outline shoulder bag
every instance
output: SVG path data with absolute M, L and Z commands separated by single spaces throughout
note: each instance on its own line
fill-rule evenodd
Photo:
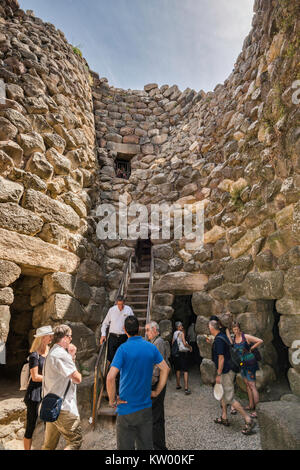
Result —
M 44 385 L 43 388 L 43 397 L 41 402 L 39 415 L 41 420 L 45 422 L 54 422 L 58 419 L 61 409 L 64 400 L 67 394 L 71 384 L 71 380 L 69 380 L 67 387 L 64 394 L 62 398 L 55 394 L 50 393 L 44 396 Z M 45 359 L 44 369 L 45 373 L 46 360 Z M 45 374 L 44 376 L 44 382 L 45 380 Z

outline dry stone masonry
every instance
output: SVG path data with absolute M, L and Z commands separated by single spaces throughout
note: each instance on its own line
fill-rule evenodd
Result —
M 185 240 L 161 241 L 154 240 L 155 273 L 153 319 L 163 322 L 164 337 L 171 339 L 174 294 L 192 294 L 193 309 L 197 316 L 196 328 L 201 355 L 205 358 L 201 367 L 202 377 L 207 384 L 214 381 L 214 367 L 211 361 L 211 351 L 205 341 L 204 334 L 208 333 L 208 316 L 218 314 L 225 325 L 237 319 L 245 330 L 264 339 L 263 365 L 258 375 L 258 384 L 260 388 L 275 380 L 277 357 L 273 344 L 274 308 L 281 314 L 279 329 L 284 344 L 290 348 L 290 358 L 295 351 L 292 346 L 300 337 L 298 290 L 299 272 L 299 129 L 299 105 L 293 99 L 295 81 L 299 78 L 299 7 L 293 2 L 256 1 L 253 26 L 230 77 L 212 92 L 206 94 L 188 89 L 181 93 L 176 86 L 149 84 L 141 91 L 115 89 L 94 74 L 93 94 L 98 158 L 100 169 L 98 181 L 99 202 L 113 203 L 117 207 L 120 194 L 127 194 L 129 203 L 133 201 L 147 205 L 166 202 L 182 205 L 203 201 L 205 209 L 205 244 L 202 249 L 192 252 L 185 249 Z M 116 241 L 104 242 L 108 286 L 112 300 L 127 256 L 133 243 Z M 131 177 L 127 180 L 117 178 L 114 161 L 121 156 L 131 158 Z M 300 393 L 299 365 L 293 364 L 288 373 L 291 388 L 296 395 Z
M 7 352 L 8 365 L 21 364 L 28 344 L 23 335 L 32 337 L 32 330 L 44 324 L 55 324 L 59 322 L 70 322 L 79 348 L 79 360 L 90 359 L 96 349 L 94 330 L 97 323 L 94 318 L 95 305 L 101 310 L 106 300 L 103 292 L 102 251 L 95 236 L 94 221 L 88 217 L 95 202 L 95 183 L 98 165 L 95 150 L 95 128 L 89 70 L 86 62 L 75 54 L 62 33 L 52 25 L 44 23 L 30 12 L 26 14 L 20 10 L 16 1 L 0 1 L 0 77 L 5 84 L 6 98 L 0 102 L 0 278 L 1 341 L 6 341 L 10 330 Z
M 88 65 L 67 42 L 62 32 L 36 18 L 32 12 L 23 13 L 15 0 L 0 0 L 0 77 L 6 85 L 6 97 L 0 104 L 0 337 L 12 349 L 24 354 L 24 337 L 14 343 L 14 336 L 26 330 L 30 340 L 33 329 L 45 324 L 70 323 L 79 349 L 78 358 L 87 376 L 93 364 L 99 325 L 114 300 L 128 255 L 135 249 L 135 241 L 99 240 L 96 235 L 98 204 L 109 203 L 118 208 L 119 196 L 125 194 L 129 205 L 132 201 L 148 206 L 163 203 L 185 205 L 202 201 L 205 208 L 205 243 L 203 248 L 192 251 L 185 248 L 186 239 L 153 240 L 155 265 L 152 318 L 160 323 L 164 338 L 171 339 L 174 295 L 192 295 L 192 307 L 197 316 L 196 329 L 202 360 L 201 371 L 204 383 L 213 383 L 214 372 L 210 348 L 205 341 L 209 315 L 218 314 L 225 325 L 237 319 L 246 332 L 264 338 L 262 367 L 257 377 L 260 388 L 276 379 L 277 354 L 273 344 L 274 308 L 280 314 L 279 333 L 290 355 L 289 383 L 294 394 L 300 396 L 300 365 L 293 360 L 300 334 L 300 129 L 299 87 L 300 73 L 299 41 L 300 15 L 298 2 L 267 0 L 256 0 L 252 27 L 229 78 L 212 92 L 180 91 L 177 86 L 147 84 L 142 91 L 110 87 L 106 79 L 89 70 Z M 117 177 L 116 162 L 119 158 L 130 162 L 131 173 L 128 179 Z

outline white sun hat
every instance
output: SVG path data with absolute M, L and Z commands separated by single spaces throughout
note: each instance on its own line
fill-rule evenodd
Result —
M 224 392 L 223 386 L 220 384 L 215 384 L 214 389 L 214 397 L 219 401 L 223 398 Z
M 36 335 L 35 333 L 34 337 L 39 337 L 49 335 L 53 335 L 54 333 L 51 326 L 44 326 L 42 327 L 41 327 L 36 330 Z

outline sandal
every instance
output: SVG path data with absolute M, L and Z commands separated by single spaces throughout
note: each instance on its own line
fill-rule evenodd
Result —
M 255 409 L 255 408 L 248 406 L 244 407 L 245 410 L 250 411 L 254 411 Z
M 254 410 L 253 412 L 249 414 L 251 418 L 257 419 L 255 418 L 257 418 L 257 414 Z
M 251 417 L 251 421 L 249 423 L 245 423 L 245 425 L 243 429 L 242 430 L 242 434 L 247 435 L 251 435 L 252 433 L 253 428 L 254 428 L 256 423 L 254 422 L 252 418 Z
M 237 414 L 237 410 L 233 409 L 231 409 L 230 414 L 232 415 L 236 415 Z
M 219 418 L 217 418 L 213 421 L 217 424 L 221 424 L 227 427 L 231 425 L 230 424 L 228 420 L 229 419 L 224 419 L 221 417 Z
M 176 390 L 178 390 L 182 388 L 181 386 L 176 386 Z
M 190 395 L 191 393 L 192 392 L 188 389 L 185 389 L 185 395 Z

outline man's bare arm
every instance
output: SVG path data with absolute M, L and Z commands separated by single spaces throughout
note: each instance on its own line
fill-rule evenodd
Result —
M 74 384 L 80 384 L 82 381 L 82 375 L 76 370 L 69 378 L 71 379 Z
M 158 384 L 155 390 L 151 392 L 151 397 L 157 397 L 161 392 L 165 386 L 167 382 L 168 375 L 170 371 L 170 369 L 167 364 L 165 360 L 164 359 L 161 363 L 157 364 L 157 366 L 160 370 L 160 375 Z
M 119 371 L 116 367 L 111 367 L 107 376 L 106 384 L 109 400 L 109 402 L 110 406 L 114 406 L 116 399 L 116 378 Z

